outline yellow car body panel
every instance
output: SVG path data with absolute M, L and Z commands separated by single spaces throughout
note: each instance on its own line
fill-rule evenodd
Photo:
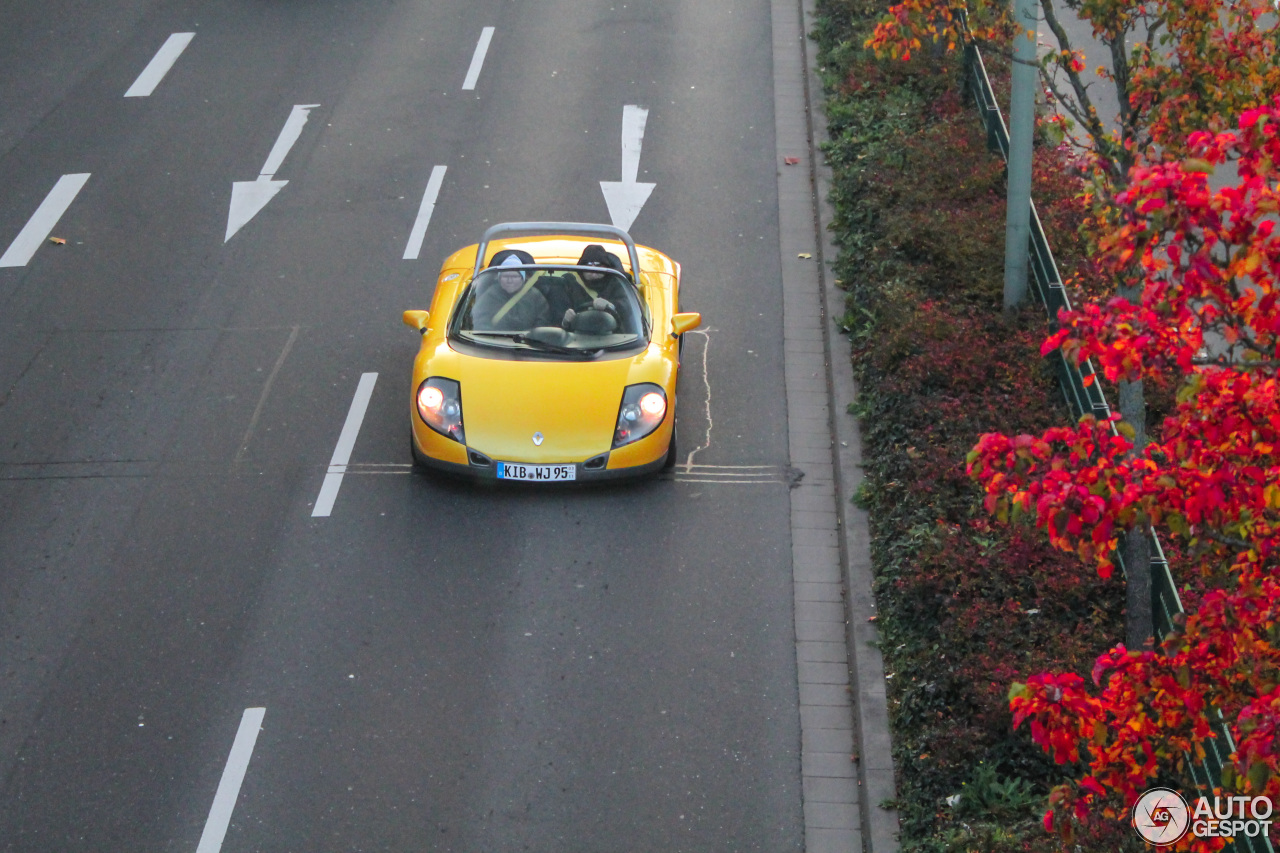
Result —
M 614 473 L 651 470 L 662 463 L 670 447 L 673 429 L 679 341 L 670 334 L 672 316 L 677 312 L 680 266 L 661 252 L 639 245 L 641 295 L 650 316 L 650 340 L 644 351 L 592 360 L 488 357 L 452 349 L 446 335 L 452 312 L 471 281 L 478 244 L 451 254 L 443 263 L 413 370 L 409 403 L 415 454 L 424 462 L 482 476 L 493 476 L 492 470 L 478 470 L 468 459 L 471 450 L 494 462 L 578 465 L 578 479 L 591 479 L 582 462 L 607 454 L 607 461 L 599 470 Z M 610 449 L 625 387 L 641 383 L 657 384 L 666 393 L 667 409 L 660 425 L 651 434 L 616 449 Z M 419 385 L 429 377 L 442 377 L 459 382 L 465 446 L 433 430 L 418 416 L 415 397 Z M 521 249 L 531 254 L 539 264 L 575 264 L 587 245 L 597 242 L 621 258 L 629 272 L 629 256 L 623 243 L 599 238 L 547 236 L 492 241 L 488 245 L 488 257 L 504 249 Z

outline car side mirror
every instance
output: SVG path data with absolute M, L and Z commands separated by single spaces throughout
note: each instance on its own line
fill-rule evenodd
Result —
M 429 316 L 429 312 L 424 310 L 407 310 L 403 312 L 402 319 L 405 325 L 416 330 L 421 334 L 425 334 L 427 327 Z
M 671 321 L 672 333 L 672 337 L 677 337 L 688 331 L 698 328 L 701 324 L 701 317 L 700 313 L 692 312 L 686 313 L 678 313 L 673 316 Z

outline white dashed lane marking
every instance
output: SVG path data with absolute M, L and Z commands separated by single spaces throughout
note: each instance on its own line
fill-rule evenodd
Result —
M 484 27 L 478 41 L 467 73 L 462 87 L 464 91 L 474 90 L 491 40 L 494 32 L 495 27 Z
M 237 800 L 238 796 L 265 714 L 265 708 L 248 708 L 244 712 L 207 819 L 196 853 L 219 853 Z
M 124 97 L 149 97 L 194 37 L 195 32 L 173 33 L 166 41 L 129 89 L 125 93 Z
M 89 172 L 62 176 L 0 259 L 0 267 L 17 267 L 26 265 L 51 232 L 89 178 Z
M 313 508 L 312 517 L 329 517 L 344 476 L 370 400 L 378 374 L 373 372 L 362 374 L 320 492 Z
M 432 170 L 420 205 L 418 214 L 407 243 L 403 256 L 404 260 L 417 260 L 446 171 L 446 165 L 435 165 Z

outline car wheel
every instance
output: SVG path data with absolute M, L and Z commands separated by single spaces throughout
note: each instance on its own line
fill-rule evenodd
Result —
M 673 419 L 673 425 L 671 437 L 666 458 L 663 465 L 663 470 L 673 470 L 676 464 L 678 452 L 677 437 L 677 424 Z

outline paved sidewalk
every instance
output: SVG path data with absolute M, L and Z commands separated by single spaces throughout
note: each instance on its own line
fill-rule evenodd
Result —
M 843 312 L 843 294 L 834 284 L 830 266 L 836 255 L 826 234 L 832 214 L 826 200 L 830 177 L 814 141 L 827 138 L 821 88 L 814 74 L 815 45 L 804 37 L 813 23 L 813 0 L 772 0 L 775 116 L 784 307 L 784 362 L 791 466 L 805 474 L 792 491 L 791 516 L 796 635 L 802 736 L 801 759 L 807 853 L 884 853 L 898 849 L 898 814 L 879 805 L 895 797 L 883 664 L 876 642 L 866 516 L 847 501 L 861 480 L 858 422 L 846 412 L 856 393 L 845 339 L 832 334 L 827 305 L 837 316 Z

